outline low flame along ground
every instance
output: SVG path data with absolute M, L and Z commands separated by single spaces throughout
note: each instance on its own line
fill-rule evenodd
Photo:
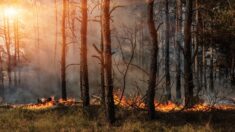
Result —
M 200 111 L 205 112 L 213 110 L 235 110 L 235 106 L 233 105 L 226 105 L 224 104 L 211 106 L 204 104 L 198 104 L 193 107 L 194 108 L 187 109 L 183 109 L 183 105 L 178 105 L 175 103 L 168 101 L 170 102 L 164 103 L 160 103 L 157 101 L 155 101 L 155 107 L 156 111 L 164 112 L 168 112 L 185 111 Z M 79 104 L 74 100 L 76 99 L 67 99 L 67 101 L 60 99 L 57 102 L 54 98 L 50 101 L 44 102 L 45 103 L 30 104 L 21 106 L 21 108 L 31 110 L 41 110 L 46 109 L 55 108 L 58 106 L 75 106 Z M 141 99 L 140 97 L 136 97 L 135 99 L 128 99 L 125 97 L 124 96 L 120 102 L 120 96 L 116 95 L 114 95 L 114 99 L 115 105 L 117 105 L 124 108 L 131 109 L 135 108 L 140 109 L 146 109 L 146 105 L 145 104 Z M 98 101 L 93 101 L 96 102 Z
M 169 101 L 166 103 L 159 103 L 156 99 L 155 101 L 155 110 L 158 111 L 163 112 L 167 112 L 182 111 L 180 110 L 187 111 L 210 111 L 214 109 L 215 110 L 235 110 L 235 106 L 233 105 L 226 105 L 224 104 L 211 106 L 206 104 L 198 104 L 193 107 L 189 109 L 182 109 L 184 108 L 183 105 L 177 105 L 176 103 Z M 115 102 L 116 105 L 120 105 L 122 107 L 131 108 L 135 107 L 134 108 L 146 109 L 146 105 L 143 101 L 139 101 L 142 99 L 139 97 L 138 97 L 134 100 L 126 99 L 124 96 L 123 98 L 120 102 L 119 97 L 120 96 L 116 96 L 115 94 L 114 98 Z
M 72 106 L 76 105 L 76 103 L 75 99 L 67 99 L 66 101 L 62 99 L 57 100 L 59 101 L 54 100 L 54 97 L 53 100 L 47 102 L 34 104 L 31 104 L 20 106 L 20 108 L 31 110 L 40 110 L 53 108 L 59 106 L 59 105 L 64 106 Z

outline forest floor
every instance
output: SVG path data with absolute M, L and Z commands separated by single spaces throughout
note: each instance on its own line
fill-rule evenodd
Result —
M 155 121 L 148 121 L 146 118 L 146 112 L 138 110 L 126 110 L 121 108 L 117 108 L 117 114 L 116 112 L 117 122 L 113 126 L 109 126 L 105 121 L 104 116 L 102 109 L 97 106 L 92 106 L 85 110 L 80 107 L 76 106 L 77 107 L 67 107 L 43 110 L 33 110 L 13 109 L 15 108 L 8 109 L 4 108 L 0 108 L 0 132 L 9 131 L 41 131 L 45 132 L 52 131 L 89 131 L 107 131 L 111 132 L 118 131 L 116 132 L 124 131 L 122 132 L 139 131 L 177 131 L 181 132 L 206 131 L 223 131 L 230 132 L 235 131 L 235 111 L 221 111 L 199 112 L 181 112 L 163 113 L 157 112 L 157 117 Z

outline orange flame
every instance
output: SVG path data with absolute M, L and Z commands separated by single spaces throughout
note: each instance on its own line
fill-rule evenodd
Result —
M 201 112 L 205 112 L 213 110 L 235 110 L 235 106 L 233 105 L 227 105 L 223 104 L 211 106 L 204 103 L 202 103 L 198 104 L 191 108 L 187 109 L 183 109 L 184 107 L 183 105 L 174 103 L 174 102 L 169 101 L 166 103 L 160 103 L 159 101 L 155 100 L 155 109 L 156 111 L 165 112 L 169 112 L 180 111 L 182 110 L 187 112 L 192 111 L 190 112 L 195 112 L 199 111 Z M 35 104 L 31 104 L 24 106 L 23 107 L 23 108 L 33 110 L 39 110 L 53 108 L 60 105 L 65 106 L 72 106 L 76 105 L 76 103 L 75 99 L 71 98 L 64 100 L 63 99 L 55 100 L 52 96 L 50 101 L 45 100 L 47 99 L 42 99 L 42 102 L 40 103 Z M 121 100 L 120 99 L 120 94 L 117 94 L 120 92 L 118 92 L 114 94 L 114 104 L 124 108 L 129 109 L 135 108 L 140 109 L 146 109 L 146 105 L 142 98 L 139 96 L 134 97 L 130 98 L 123 96 Z M 93 101 L 94 105 L 96 101 Z
M 204 103 L 197 104 L 193 107 L 188 109 L 185 109 L 183 110 L 184 106 L 183 105 L 179 105 L 173 102 L 169 101 L 166 103 L 160 103 L 159 101 L 155 100 L 155 109 L 156 111 L 165 112 L 178 111 L 182 110 L 184 111 L 196 111 L 194 112 L 200 111 L 204 112 L 214 110 L 212 109 L 221 110 L 235 110 L 235 106 L 233 105 L 227 105 L 223 104 L 211 106 Z M 116 93 L 114 95 L 114 99 L 115 105 L 118 105 L 125 108 L 133 108 L 146 109 L 146 105 L 141 98 L 141 97 L 138 96 L 133 99 L 127 99 L 124 95 L 121 101 L 120 98 L 120 94 Z
M 50 101 L 46 101 L 41 103 L 34 104 L 30 104 L 23 107 L 23 108 L 31 110 L 39 110 L 53 108 L 60 105 L 67 106 L 72 106 L 76 104 L 75 99 L 71 98 L 70 98 L 66 100 L 61 99 L 60 98 L 57 102 L 54 98 L 53 96 Z

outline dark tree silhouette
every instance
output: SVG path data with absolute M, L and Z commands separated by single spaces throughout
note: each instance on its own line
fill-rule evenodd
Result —
M 170 40 L 169 36 L 170 38 L 169 34 L 170 30 L 169 19 L 169 1 L 167 0 L 165 0 L 165 16 L 166 14 L 165 21 L 166 28 L 165 31 L 165 48 L 166 46 L 165 51 L 165 73 L 166 79 L 165 77 L 166 89 L 166 100 L 171 100 L 171 87 L 170 72 L 170 63 L 169 65 L 170 58 L 169 53 L 170 47 L 170 43 L 169 38 Z
M 194 87 L 193 80 L 192 63 L 193 63 L 192 54 L 191 36 L 191 27 L 192 23 L 193 9 L 193 0 L 186 0 L 186 11 L 184 27 L 184 63 L 184 80 L 185 98 L 185 107 L 191 107 L 193 104 L 194 103 L 193 98 L 193 91 Z
M 154 17 L 154 0 L 149 0 L 147 4 L 148 4 L 147 10 L 148 20 L 148 26 L 150 34 L 152 41 L 151 39 L 152 47 L 151 54 L 150 67 L 149 78 L 147 94 L 147 106 L 149 119 L 151 119 L 151 120 L 155 118 L 155 107 L 154 103 L 155 93 L 156 81 L 157 65 L 158 47 L 158 41 L 157 36 L 158 38 L 157 30 L 155 26 Z
M 65 100 L 67 99 L 66 83 L 66 46 L 67 48 L 66 43 L 66 21 L 67 5 L 67 0 L 63 0 L 63 6 L 62 21 L 62 25 L 61 29 L 62 33 L 62 45 L 61 60 L 61 81 L 62 95 L 62 99 Z
M 10 33 L 10 26 L 9 19 L 5 17 L 4 18 L 4 35 L 5 43 L 7 54 L 7 70 L 8 76 L 9 86 L 11 86 L 12 80 L 11 73 L 12 69 L 11 62 L 11 53 L 10 46 L 11 42 Z
M 102 15 L 103 13 L 102 20 L 102 29 L 104 49 L 104 62 L 105 68 L 104 66 L 105 76 L 105 100 L 106 108 L 105 106 L 106 112 L 106 117 L 109 123 L 111 123 L 111 124 L 115 122 L 115 112 L 113 94 L 113 88 L 112 69 L 112 61 L 111 42 L 111 36 L 110 25 L 110 0 L 105 0 L 103 1 L 102 10 Z
M 88 73 L 87 56 L 87 25 L 88 21 L 87 8 L 87 0 L 82 0 L 81 7 L 82 18 L 81 23 L 81 38 L 80 59 L 80 76 L 81 84 L 80 84 L 82 91 L 81 90 L 82 97 L 81 95 L 83 102 L 83 106 L 88 106 L 90 104 L 89 91 L 89 84 Z
M 176 36 L 177 34 L 176 39 L 177 46 L 176 53 L 177 62 L 176 67 L 176 98 L 179 99 L 181 98 L 181 48 L 180 48 L 182 45 L 181 41 L 182 35 L 182 4 L 181 0 L 177 0 L 176 3 Z

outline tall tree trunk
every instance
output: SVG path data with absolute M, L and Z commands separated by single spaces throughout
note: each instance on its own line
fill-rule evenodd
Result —
M 234 85 L 235 83 L 235 58 L 234 54 L 232 54 L 232 58 L 231 67 L 231 85 Z
M 101 74 L 100 72 L 101 76 L 101 96 L 102 102 L 100 103 L 105 104 L 105 85 L 104 70 L 104 52 L 103 39 L 103 35 L 102 35 L 101 36 L 101 46 L 100 44 L 101 50 Z M 101 33 L 102 34 L 102 31 Z
M 186 14 L 185 18 L 184 33 L 185 38 L 184 39 L 184 45 L 185 43 L 184 49 L 184 53 L 185 57 L 184 62 L 184 79 L 185 97 L 185 107 L 189 107 L 193 106 L 193 91 L 194 87 L 193 80 L 192 63 L 192 53 L 191 36 L 191 28 L 192 22 L 193 4 L 193 0 L 186 0 Z
M 18 27 L 18 18 L 16 18 L 14 22 L 14 41 L 15 39 L 14 45 L 15 43 L 14 48 L 14 84 L 16 87 L 18 82 L 17 79 L 17 68 L 18 58 L 17 55 L 18 57 L 18 52 L 19 48 L 18 50 L 19 46 L 18 48 L 19 42 L 19 34 L 18 30 L 19 32 Z
M 61 79 L 62 95 L 62 99 L 65 100 L 67 99 L 66 84 L 66 51 L 67 53 L 66 48 L 67 50 L 66 41 L 66 21 L 67 5 L 67 0 L 63 0 L 63 7 L 62 22 L 62 28 L 61 26 L 62 34 L 62 45 L 61 60 Z
M 170 67 L 169 63 L 170 59 L 169 52 L 170 45 L 169 47 L 170 41 L 169 42 L 170 38 L 169 33 L 170 28 L 169 25 L 170 27 L 169 22 L 169 1 L 167 0 L 165 0 L 165 23 L 166 27 L 165 32 L 165 47 L 166 45 L 165 50 L 165 73 L 166 79 L 165 77 L 166 81 L 165 79 L 166 87 L 166 98 L 167 100 L 171 100 L 171 88 L 170 84 L 171 86 L 170 73 Z
M 148 17 L 148 26 L 152 41 L 152 49 L 151 53 L 150 68 L 150 72 L 148 85 L 147 96 L 147 107 L 149 119 L 151 119 L 151 120 L 155 118 L 155 103 L 154 105 L 155 91 L 156 83 L 157 65 L 158 47 L 158 37 L 157 30 L 155 26 L 154 17 L 154 0 L 149 0 L 151 1 L 148 1 L 147 13 Z
M 202 87 L 203 81 L 203 66 L 202 55 L 203 45 L 202 47 L 203 43 L 201 35 L 202 36 L 204 36 L 199 33 L 202 33 L 202 16 L 200 10 L 197 10 L 196 12 L 196 40 L 197 46 L 198 46 L 200 50 L 198 54 L 201 54 L 197 56 L 198 62 L 197 78 L 197 82 L 198 86 L 197 93 L 196 95 L 198 96 L 201 91 L 203 86 Z M 197 9 L 199 8 L 201 3 L 200 4 L 200 0 L 196 0 L 196 7 Z
M 211 94 L 214 90 L 214 73 L 213 60 L 213 52 L 212 43 L 211 45 L 211 49 L 210 53 L 211 51 L 210 58 L 210 86 L 209 84 L 210 89 L 209 91 Z
M 58 70 L 59 72 L 57 58 L 58 42 L 58 0 L 54 0 L 54 11 L 55 19 L 54 17 L 55 23 L 55 38 L 54 42 L 55 40 L 54 45 L 54 62 L 55 68 L 54 68 L 56 75 L 55 73 L 56 78 L 55 76 L 56 82 L 55 80 L 56 86 L 57 86 L 59 91 L 60 91 L 60 84 L 61 86 L 60 81 L 60 76 Z
M 104 68 L 105 74 L 105 100 L 106 108 L 105 106 L 106 112 L 106 117 L 109 123 L 114 123 L 115 121 L 115 112 L 113 94 L 113 88 L 112 69 L 112 60 L 111 43 L 110 18 L 110 0 L 104 0 L 103 3 L 102 10 L 103 12 L 102 21 L 103 27 L 102 25 L 103 34 L 104 52 L 104 58 L 105 70 Z
M 202 57 L 203 65 L 203 78 L 204 82 L 203 80 L 204 88 L 206 91 L 207 89 L 207 69 L 206 56 L 206 47 L 204 43 L 203 42 L 202 48 L 203 52 L 202 50 L 202 55 L 203 59 Z
M 19 22 L 17 18 L 17 36 L 18 36 L 16 48 L 17 50 L 17 62 L 18 66 L 17 64 L 18 68 L 18 72 L 17 75 L 18 73 L 18 77 L 17 84 L 20 85 L 21 83 L 21 73 L 20 60 L 21 62 L 20 57 L 20 39 L 19 34 L 20 36 L 19 27 Z
M 209 88 L 209 93 L 213 93 L 214 89 L 214 73 L 213 58 L 213 21 L 212 19 L 211 29 L 210 33 L 211 31 L 210 45 L 210 73 Z
M 58 25 L 58 14 L 57 16 L 58 9 L 57 4 L 57 0 L 54 0 L 54 4 L 55 8 L 54 6 L 55 20 L 55 38 L 54 53 L 54 61 L 56 65 L 57 48 L 58 40 L 58 35 L 57 37 L 58 31 L 58 27 L 57 29 Z
M 176 71 L 176 98 L 179 99 L 181 98 L 181 51 L 180 46 L 182 46 L 182 41 L 181 43 L 182 35 L 182 4 L 181 0 L 177 0 L 176 3 L 177 12 L 176 13 L 176 30 L 177 36 L 176 40 L 177 46 L 176 56 L 177 60 Z
M 4 81 L 3 68 L 3 64 L 2 55 L 3 47 L 1 47 L 0 50 L 0 77 L 1 81 L 0 88 L 0 98 L 1 96 L 3 101 L 4 99 L 5 93 L 4 89 L 5 91 L 4 86 Z
M 102 16 L 102 11 L 100 13 L 100 20 L 101 34 L 100 47 L 101 67 L 100 71 L 101 79 L 101 96 L 102 102 L 101 102 L 105 108 L 105 86 L 104 71 L 104 49 L 103 36 L 102 29 L 103 31 L 102 18 L 103 14 Z M 101 8 L 102 10 L 102 4 L 101 4 L 100 9 Z M 100 3 L 103 3 L 103 0 L 100 1 L 102 2 Z
M 81 27 L 81 46 L 80 50 L 81 54 L 80 59 L 80 68 L 81 74 L 80 72 L 81 83 L 83 84 L 81 84 L 83 91 L 82 89 L 83 94 L 82 98 L 83 102 L 83 106 L 88 106 L 90 104 L 89 91 L 89 86 L 88 73 L 87 56 L 87 25 L 88 21 L 87 8 L 87 0 L 82 0 L 81 10 L 82 14 Z
M 11 42 L 10 37 L 10 29 L 9 20 L 5 15 L 4 22 L 4 30 L 5 42 L 7 54 L 7 71 L 8 75 L 9 87 L 11 86 L 11 80 L 12 82 L 11 75 L 11 60 L 10 45 L 10 40 Z

